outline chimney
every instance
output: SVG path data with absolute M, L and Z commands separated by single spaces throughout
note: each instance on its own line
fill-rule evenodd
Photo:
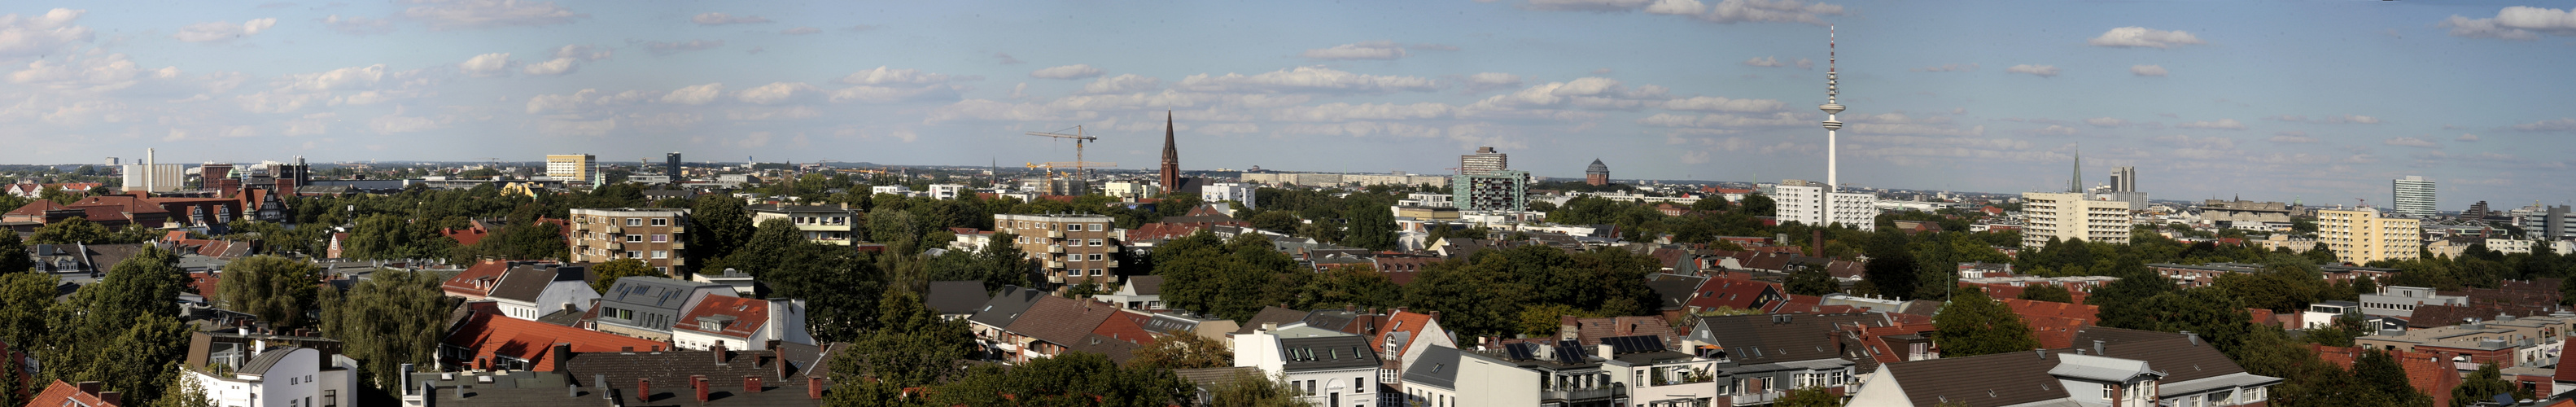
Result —
M 1264 333 L 1269 333 L 1278 329 L 1278 324 L 1271 322 L 1266 322 L 1261 325 L 1259 332 Z
M 2200 337 L 2195 333 L 2188 331 L 2179 332 L 2187 337 L 2191 345 L 2196 346 L 2201 345 Z
M 1610 359 L 1615 357 L 1615 349 L 1612 345 L 1605 343 L 1595 344 L 1596 355 L 1604 359 Z
M 597 385 L 599 394 L 605 399 L 613 400 L 616 398 L 608 385 L 604 374 L 595 374 L 592 382 Z
M 111 391 L 98 393 L 97 396 L 104 404 L 113 406 L 121 404 L 121 392 Z
M 580 386 L 568 384 L 567 387 L 567 397 L 580 397 Z
M 772 363 L 776 372 L 777 378 L 784 384 L 790 373 L 790 367 L 788 361 L 782 356 L 775 357 Z
M 708 378 L 703 375 L 692 375 L 690 378 L 693 387 L 696 400 L 700 402 L 705 402 L 709 400 Z
M 1813 237 L 1810 242 L 1814 252 L 1813 257 L 1825 257 L 1821 251 L 1822 244 L 1824 239 L 1822 229 L 1817 229 L 1813 231 Z
M 810 376 L 807 378 L 808 390 L 807 390 L 810 399 L 822 399 L 824 388 L 823 378 L 816 376 Z
M 2047 359 L 2045 350 L 2035 349 L 2034 352 L 2037 357 L 2042 360 Z
M 637 383 L 636 400 L 648 402 L 653 400 L 654 394 L 650 390 L 650 379 L 639 378 Z
M 570 343 L 556 343 L 552 345 L 551 353 L 548 357 L 552 362 L 552 367 L 551 371 L 560 373 L 565 371 L 569 357 L 571 357 Z
M 2093 341 L 2092 351 L 2095 356 L 2108 356 L 2104 349 L 2106 343 L 2102 339 Z
M 724 342 L 719 340 L 714 342 L 711 346 L 711 353 L 714 359 L 714 363 L 719 366 L 726 366 L 728 363 L 729 355 Z
M 759 393 L 762 389 L 762 381 L 760 377 L 756 376 L 743 376 L 744 384 L 744 391 L 747 393 Z

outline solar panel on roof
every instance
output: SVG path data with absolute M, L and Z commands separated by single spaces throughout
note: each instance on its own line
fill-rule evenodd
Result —
M 1534 353 L 1535 349 L 1535 344 L 1519 343 L 1506 345 L 1506 351 L 1512 360 L 1528 360 L 1535 359 Z

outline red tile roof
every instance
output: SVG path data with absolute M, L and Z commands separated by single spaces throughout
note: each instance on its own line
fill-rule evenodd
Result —
M 468 303 L 472 313 L 459 327 L 445 338 L 444 344 L 469 349 L 476 361 L 501 355 L 530 361 L 532 371 L 549 371 L 556 361 L 545 356 L 553 344 L 570 343 L 573 352 L 617 352 L 629 347 L 639 350 L 669 349 L 666 343 L 504 316 L 499 313 L 496 306 L 489 302 Z
M 1150 345 L 1155 343 L 1152 332 L 1144 328 L 1144 324 L 1153 317 L 1142 313 L 1121 311 L 1116 313 L 1092 330 L 1091 334 L 1140 345 Z
M 2098 321 L 2098 307 L 2093 305 L 2074 304 L 2044 301 L 2025 300 L 2014 298 L 1999 298 L 2003 303 L 2023 319 L 2024 324 L 2031 328 L 2034 338 L 2038 340 L 2044 348 L 2054 349 L 2071 347 L 2077 331 Z
M 483 260 L 461 272 L 442 283 L 441 289 L 450 295 L 476 299 L 488 297 L 492 289 L 496 288 L 501 276 L 511 267 L 508 262 L 493 260 Z
M 73 402 L 92 407 L 116 407 L 123 404 L 108 402 L 102 399 L 98 393 L 85 392 L 76 385 L 59 380 L 55 380 L 40 393 L 30 399 L 26 406 L 33 407 L 50 407 L 75 405 Z
M 1701 284 L 1687 304 L 1696 310 L 1704 310 L 1722 307 L 1747 310 L 1767 309 L 1771 303 L 1784 299 L 1780 291 L 1769 284 L 1756 281 L 1720 277 L 1709 279 Z
M 689 310 L 670 329 L 683 330 L 735 338 L 751 339 L 756 332 L 767 323 L 769 301 L 765 300 L 715 295 L 707 295 L 696 307 Z M 705 329 L 700 323 L 701 318 L 731 319 L 716 330 Z
M 1408 332 L 1406 342 L 1395 344 L 1399 348 L 1394 350 L 1400 356 L 1403 351 L 1410 348 L 1413 341 L 1422 339 L 1424 332 L 1438 323 L 1430 314 L 1414 313 L 1404 310 L 1395 310 L 1384 316 L 1378 326 L 1382 328 L 1375 333 L 1369 343 L 1373 350 L 1383 354 L 1388 349 L 1384 349 L 1388 335 L 1398 332 Z
M 2406 373 L 2412 387 L 2431 396 L 2437 406 L 2450 405 L 2451 392 L 2462 383 L 2463 379 L 2447 355 L 2436 353 L 2387 350 L 2388 355 L 2397 361 Z M 2359 347 L 2327 347 L 2317 344 L 2309 344 L 2322 360 L 2350 369 L 2363 350 Z
M 1063 345 L 1080 343 L 1095 329 L 1118 311 L 1114 305 L 1087 300 L 1077 300 L 1054 296 L 1043 296 L 1007 327 L 1008 331 L 1036 339 Z

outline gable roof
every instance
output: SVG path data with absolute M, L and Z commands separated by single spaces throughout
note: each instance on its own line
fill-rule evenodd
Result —
M 968 319 L 972 322 L 1006 329 L 1031 308 L 1038 300 L 1047 296 L 1043 291 L 1006 285 L 1002 289 L 999 294 L 992 297 Z
M 545 371 L 551 369 L 556 361 L 544 356 L 553 344 L 562 343 L 570 344 L 574 352 L 616 352 L 629 347 L 638 350 L 659 349 L 667 346 L 661 342 L 502 316 L 497 311 L 497 307 L 488 302 L 468 303 L 463 308 L 469 308 L 469 314 L 461 325 L 447 335 L 443 342 L 448 345 L 464 348 L 479 358 L 495 356 L 507 356 L 531 361 L 533 370 Z
M 2035 352 L 2013 352 L 1965 357 L 1930 359 L 1893 363 L 1880 367 L 1889 373 L 1906 397 L 1916 406 L 1934 406 L 1949 400 L 1979 406 L 2004 406 L 2067 399 L 2069 394 L 2056 378 L 2048 373 L 2056 367 L 2066 350 L 2048 350 Z
M 1849 313 L 1845 314 L 1779 314 L 1703 317 L 1693 335 L 1705 333 L 1707 341 L 1721 347 L 1737 363 L 1744 365 L 1826 359 L 1859 360 L 1835 348 L 1839 344 L 1829 340 L 1838 327 L 1857 325 L 1865 327 L 1891 325 L 1886 317 L 1872 313 Z
M 1401 357 L 1410 347 L 1412 341 L 1421 340 L 1438 322 L 1430 314 L 1414 313 L 1404 310 L 1397 310 L 1384 316 L 1385 321 L 1369 342 L 1369 346 L 1382 354 L 1391 351 Z M 1392 343 L 1388 338 L 1396 338 Z M 1392 345 L 1394 349 L 1384 349 Z
M 1660 309 L 1667 310 L 1683 309 L 1689 301 L 1694 290 L 1706 281 L 1707 277 L 1670 274 L 1657 274 L 1654 279 L 1646 282 L 1647 287 L 1656 293 L 1660 299 Z
M 1160 295 L 1160 286 L 1163 282 L 1163 277 L 1155 275 L 1143 275 L 1128 277 L 1126 285 L 1123 289 L 1133 292 L 1136 295 Z
M 677 320 L 672 329 L 736 338 L 749 339 L 768 322 L 769 302 L 765 300 L 724 296 L 709 296 Z M 716 329 L 707 329 L 706 323 L 714 323 Z
M 2062 348 L 2079 345 L 2074 339 L 2078 331 L 2097 323 L 2098 306 L 2044 301 L 2025 300 L 2014 298 L 2000 298 L 1996 301 L 2001 302 L 2022 318 L 2024 323 L 2030 327 L 2035 338 L 2040 341 L 2043 348 Z
M 464 270 L 442 282 L 441 289 L 449 294 L 479 298 L 489 296 L 493 288 L 498 284 L 500 277 L 511 268 L 508 262 L 493 260 L 485 260 L 469 266 Z
M 827 359 L 847 344 L 836 344 L 831 348 L 819 348 L 809 345 L 788 344 L 771 351 L 723 350 L 721 364 L 715 351 L 678 351 L 621 353 L 613 350 L 602 352 L 575 351 L 567 358 L 563 371 L 568 379 L 585 388 L 605 386 L 615 389 L 619 405 L 631 406 L 724 405 L 767 406 L 816 406 L 824 403 L 809 397 L 811 379 L 822 378 L 827 394 L 832 384 Z M 707 378 L 710 402 L 696 403 L 692 395 L 692 375 Z M 744 391 L 747 377 L 758 377 L 763 391 Z M 649 381 L 652 394 L 638 394 L 634 391 L 639 381 Z M 599 396 L 595 395 L 572 400 L 597 401 Z M 552 392 L 561 398 L 565 390 L 557 386 Z M 606 383 L 596 381 L 605 375 Z
M 1309 312 L 1273 306 L 1266 306 L 1252 318 L 1247 320 L 1234 334 L 1238 335 L 1251 333 L 1259 329 L 1264 323 L 1271 323 L 1284 325 L 1304 320 Z
M 973 314 L 992 298 L 985 289 L 982 281 L 935 281 L 929 283 L 924 299 L 928 306 L 944 314 Z
M 585 267 L 531 264 L 516 264 L 503 274 L 490 292 L 489 298 L 507 299 L 525 302 L 534 302 L 550 284 L 560 281 L 581 281 Z
M 628 276 L 617 279 L 608 292 L 600 297 L 603 304 L 613 304 L 622 309 L 658 309 L 676 314 L 685 311 L 681 309 L 687 304 L 689 294 L 702 287 L 722 288 L 719 293 L 732 293 L 730 286 L 679 280 L 663 277 L 639 276 Z
M 83 391 L 79 386 L 59 380 L 55 380 L 42 391 L 30 399 L 27 406 L 36 406 L 49 407 L 70 405 L 75 402 L 92 407 L 117 407 L 124 404 L 107 402 L 101 398 L 101 394 Z M 95 386 L 94 382 L 90 383 Z
M 1277 349 L 1283 361 L 1282 368 L 1286 370 L 1321 370 L 1326 369 L 1373 368 L 1381 365 L 1376 353 L 1369 350 L 1367 336 L 1336 336 L 1275 339 L 1278 343 Z
M 1036 339 L 1064 345 L 1080 343 L 1097 327 L 1118 311 L 1114 305 L 1086 300 L 1078 300 L 1054 296 L 1041 296 L 1029 307 L 1028 311 L 1004 329 Z
M 2196 344 L 2184 334 L 2103 327 L 2088 327 L 2075 334 L 2073 349 L 2089 349 L 2096 340 L 2104 342 L 2102 356 L 2145 361 L 2159 370 L 2170 373 L 2161 380 L 2169 385 L 2201 379 L 2247 372 L 2205 340 Z
M 1619 317 L 1585 318 L 1569 318 L 1577 327 L 1577 338 L 1583 346 L 1590 346 L 1600 344 L 1604 338 L 1650 335 L 1668 347 L 1678 344 L 1676 340 L 1678 336 L 1667 321 L 1658 316 L 1623 316 Z
M 1772 302 L 1782 299 L 1779 291 L 1769 284 L 1757 281 L 1728 278 L 1709 278 L 1694 290 L 1694 296 L 1687 302 L 1688 306 L 1704 309 L 1724 307 L 1729 308 L 1751 310 L 1763 310 Z

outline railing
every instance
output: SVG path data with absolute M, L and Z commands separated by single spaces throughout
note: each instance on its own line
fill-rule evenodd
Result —
M 1735 406 L 1743 406 L 1769 404 L 1784 396 L 1786 392 L 1779 390 L 1769 390 L 1731 396 Z
M 1120 251 L 1119 246 L 1115 245 L 1105 245 L 1105 253 L 1114 253 Z
M 1606 399 L 1625 395 L 1627 389 L 1622 386 L 1605 386 L 1599 387 L 1576 389 L 1542 389 L 1540 395 L 1542 400 L 1565 400 L 1569 401 Z
M 1712 378 L 1706 377 L 1699 377 L 1694 380 L 1693 378 L 1685 378 L 1676 380 L 1660 378 L 1654 379 L 1651 383 L 1652 386 L 1665 386 L 1713 382 Z
M 1060 230 L 1048 230 L 1046 233 L 1046 237 L 1051 238 L 1064 238 L 1064 232 Z
M 1046 251 L 1048 253 L 1065 253 L 1065 247 L 1061 245 L 1048 245 Z

